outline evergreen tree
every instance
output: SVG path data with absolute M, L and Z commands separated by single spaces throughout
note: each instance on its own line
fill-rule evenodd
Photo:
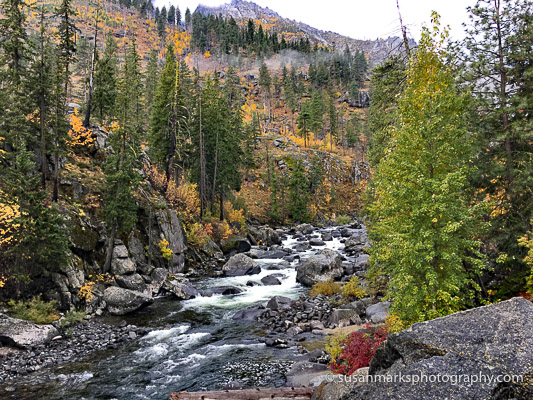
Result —
M 167 19 L 169 24 L 174 25 L 176 24 L 176 9 L 174 5 L 171 5 L 168 12 Z
M 395 145 L 386 158 L 380 162 L 375 174 L 375 201 L 370 207 L 372 218 L 371 276 L 390 276 L 386 295 L 394 300 L 392 309 L 403 320 L 409 322 L 422 321 L 451 313 L 473 304 L 475 292 L 479 289 L 476 277 L 483 265 L 476 255 L 481 243 L 473 238 L 480 232 L 476 219 L 476 210 L 470 206 L 464 192 L 466 186 L 471 145 L 464 121 L 468 96 L 458 94 L 454 77 L 447 66 L 440 43 L 433 40 L 436 28 L 430 33 L 428 29 L 424 29 L 419 46 L 410 63 L 406 87 L 399 101 L 399 121 L 391 129 L 391 137 Z M 438 16 L 434 13 L 432 17 L 438 27 Z M 445 32 L 440 35 L 445 40 Z
M 33 70 L 29 68 L 29 61 L 33 54 L 33 47 L 26 34 L 26 16 L 28 12 L 28 5 L 21 0 L 9 0 L 1 3 L 0 7 L 4 17 L 0 21 L 0 28 L 3 39 L 0 43 L 0 62 L 7 67 L 0 71 L 0 79 L 2 86 L 0 97 L 0 173 L 2 180 L 0 187 L 0 205 L 13 211 L 14 217 L 11 221 L 7 221 L 10 238 L 0 237 L 0 245 L 5 255 L 10 258 L 14 276 L 20 279 L 45 272 L 56 271 L 66 263 L 68 252 L 68 241 L 63 222 L 55 206 L 48 207 L 46 203 L 47 193 L 41 188 L 41 180 L 35 167 L 34 154 L 30 149 L 35 143 L 34 135 L 26 117 L 38 107 L 38 113 L 41 141 L 43 137 L 43 127 L 48 121 L 48 100 L 51 89 L 49 74 L 51 60 L 46 58 L 46 40 L 44 36 L 44 17 L 42 13 L 39 59 Z M 32 103 L 35 98 L 40 104 Z
M 105 48 L 101 59 L 97 53 L 94 84 L 94 89 L 92 105 L 93 111 L 98 117 L 100 123 L 103 123 L 112 116 L 115 109 L 115 105 L 117 94 L 118 60 L 117 55 L 117 45 L 113 35 L 106 35 Z
M 333 145 L 334 139 L 338 138 L 338 114 L 333 97 L 330 95 L 328 99 L 327 109 L 329 122 L 330 140 L 330 151 L 333 152 Z
M 310 124 L 309 128 L 317 137 L 321 132 L 323 128 L 324 117 L 323 119 L 324 111 L 324 105 L 322 95 L 320 90 L 315 90 L 313 93 L 311 103 L 311 109 Z
M 309 200 L 309 182 L 306 176 L 305 168 L 301 159 L 298 159 L 291 174 L 289 184 L 290 193 L 289 194 L 289 207 L 293 221 L 305 222 L 309 219 L 307 207 Z
M 181 12 L 179 6 L 176 6 L 176 24 L 177 26 L 181 26 L 182 22 L 182 17 Z
M 466 79 L 470 82 L 475 100 L 475 109 L 470 115 L 472 129 L 478 132 L 478 152 L 475 159 L 478 170 L 473 179 L 479 201 L 488 196 L 495 201 L 490 217 L 491 221 L 490 243 L 491 255 L 498 260 L 498 272 L 520 282 L 513 289 L 517 291 L 523 286 L 528 269 L 522 261 L 527 249 L 518 246 L 518 239 L 532 229 L 533 207 L 533 129 L 531 107 L 533 100 L 533 77 L 531 36 L 533 29 L 533 3 L 529 0 L 518 0 L 496 1 L 480 0 L 470 9 L 471 25 L 467 32 L 465 59 Z
M 259 84 L 262 90 L 264 99 L 264 103 L 268 108 L 268 114 L 269 120 L 271 117 L 271 95 L 272 79 L 269 71 L 267 65 L 263 62 L 260 67 L 259 74 Z
M 121 126 L 128 126 L 139 132 L 142 128 L 142 123 L 141 119 L 142 115 L 142 79 L 140 69 L 140 57 L 137 52 L 135 40 L 132 40 L 126 48 L 125 61 L 121 73 L 120 79 L 118 83 L 119 87 L 116 104 L 118 121 Z
M 298 129 L 300 130 L 299 134 L 304 140 L 304 146 L 307 147 L 309 140 L 309 132 L 311 124 L 312 118 L 311 120 L 312 113 L 311 106 L 311 102 L 307 101 L 302 104 L 302 109 L 297 119 Z
M 145 97 L 144 95 L 145 103 L 145 108 L 148 117 L 150 117 L 158 82 L 159 76 L 158 58 L 158 54 L 156 50 L 152 50 L 150 53 L 150 57 L 145 74 Z
M 187 8 L 185 14 L 185 25 L 186 29 L 190 31 L 191 30 L 191 26 L 192 18 L 191 13 L 189 9 L 190 8 Z
M 134 227 L 137 220 L 137 205 L 134 194 L 138 189 L 141 178 L 137 171 L 142 167 L 140 160 L 141 152 L 139 134 L 133 126 L 121 126 L 115 125 L 109 139 L 112 152 L 106 159 L 104 169 L 106 179 L 105 202 L 104 212 L 108 236 L 108 241 L 106 255 L 106 261 L 102 272 L 106 273 L 110 270 L 115 238 L 118 234 L 130 232 Z

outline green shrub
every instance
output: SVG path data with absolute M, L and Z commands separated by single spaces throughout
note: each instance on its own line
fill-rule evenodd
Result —
M 10 314 L 15 318 L 31 321 L 33 321 L 39 324 L 49 324 L 59 319 L 59 316 L 56 307 L 56 301 L 46 302 L 42 300 L 40 295 L 28 301 L 17 301 L 11 300 L 8 304 L 10 307 Z
M 310 294 L 312 296 L 323 295 L 328 297 L 339 293 L 341 289 L 341 285 L 331 280 L 319 282 L 314 285 L 311 289 Z
M 336 360 L 341 354 L 343 350 L 343 346 L 347 338 L 347 335 L 341 332 L 331 335 L 326 338 L 325 349 L 327 353 L 331 356 L 331 360 Z
M 346 225 L 352 222 L 352 218 L 348 217 L 350 216 L 343 215 L 339 215 L 341 216 L 337 216 L 335 222 L 338 225 Z
M 343 285 L 341 290 L 341 294 L 346 300 L 351 301 L 355 300 L 360 299 L 367 296 L 367 294 L 360 284 L 359 277 L 353 276 L 350 280 Z
M 76 323 L 83 321 L 84 317 L 85 317 L 85 313 L 81 311 L 75 311 L 71 310 L 71 311 L 66 312 L 64 316 L 61 320 L 61 328 L 64 329 L 69 327 L 75 324 Z

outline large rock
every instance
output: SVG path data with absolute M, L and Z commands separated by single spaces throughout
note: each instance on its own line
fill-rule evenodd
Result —
M 362 323 L 362 321 L 356 309 L 350 308 L 346 308 L 344 309 L 335 309 L 331 314 L 328 320 L 329 327 L 343 327 L 353 325 L 358 325 Z
M 342 266 L 342 258 L 335 250 L 325 249 L 319 253 L 310 257 L 297 267 L 297 275 L 296 280 L 306 286 L 313 286 L 316 282 L 325 281 L 332 279 L 338 279 L 342 277 L 344 272 Z
M 32 322 L 9 317 L 7 315 L 0 313 L 0 343 L 9 346 L 14 346 L 22 348 L 29 348 L 47 343 L 51 341 L 53 337 L 59 335 L 59 333 L 55 327 L 51 325 L 39 325 Z
M 143 292 L 148 288 L 143 278 L 139 274 L 135 273 L 136 274 L 129 275 L 119 276 L 115 279 L 118 285 L 124 288 L 133 290 Z
M 249 230 L 250 234 L 254 237 L 257 243 L 266 246 L 278 245 L 282 242 L 280 237 L 278 233 L 271 228 L 265 226 L 259 227 L 249 226 Z
M 356 253 L 362 251 L 368 247 L 367 239 L 367 235 L 363 232 L 358 233 L 354 233 L 345 243 L 345 251 L 348 253 Z
M 261 281 L 265 286 L 281 285 L 281 281 L 278 278 L 278 277 L 271 275 L 269 275 L 262 278 Z
M 296 232 L 300 232 L 303 234 L 308 235 L 314 232 L 314 228 L 312 225 L 308 224 L 300 224 L 294 228 Z
M 132 312 L 151 304 L 153 300 L 149 295 L 129 289 L 112 286 L 104 290 L 104 300 L 107 306 L 107 310 L 114 315 L 124 315 Z
M 186 248 L 186 237 L 177 214 L 174 210 L 165 210 L 157 213 L 156 214 L 157 223 L 164 238 L 169 242 L 168 247 L 172 252 L 172 256 L 170 262 L 170 273 L 179 273 L 183 272 L 185 264 L 185 259 L 184 255 Z
M 515 298 L 510 300 L 454 314 L 433 320 L 417 324 L 397 334 L 390 335 L 377 351 L 370 365 L 370 375 L 400 375 L 426 378 L 417 383 L 382 379 L 378 382 L 363 385 L 342 398 L 346 400 L 383 400 L 398 399 L 413 400 L 417 399 L 432 400 L 452 399 L 456 400 L 487 399 L 501 400 L 506 399 L 524 400 L 533 398 L 532 366 L 533 362 L 533 304 L 524 298 Z M 522 383 L 507 383 L 499 382 L 504 376 L 508 377 L 513 376 L 523 377 Z
M 231 257 L 228 261 L 223 267 L 222 270 L 225 276 L 229 276 L 229 277 L 249 275 L 259 274 L 261 272 L 261 268 L 259 266 L 254 260 L 247 256 L 243 254 L 238 254 Z
M 240 238 L 232 238 L 221 241 L 221 248 L 224 254 L 235 253 L 233 252 L 240 253 L 244 253 L 250 251 L 251 245 L 246 238 Z
M 194 298 L 198 296 L 198 290 L 193 286 L 189 280 L 184 277 L 175 276 L 171 279 L 167 279 L 163 285 L 163 289 L 173 294 L 174 297 L 180 300 L 188 300 Z
M 136 266 L 134 262 L 129 258 L 113 258 L 111 265 L 111 273 L 114 275 L 122 275 L 134 273 L 136 272 Z

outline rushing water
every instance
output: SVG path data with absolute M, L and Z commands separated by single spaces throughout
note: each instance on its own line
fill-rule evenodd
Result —
M 14 385 L 16 391 L 0 393 L 0 397 L 20 399 L 151 399 L 168 399 L 169 392 L 211 390 L 223 388 L 230 386 L 238 387 L 283 386 L 285 373 L 292 363 L 297 353 L 296 348 L 281 350 L 267 347 L 259 340 L 263 333 L 257 324 L 244 321 L 235 321 L 231 318 L 238 310 L 256 304 L 265 304 L 272 296 L 279 295 L 296 298 L 306 290 L 296 282 L 295 262 L 283 269 L 269 270 L 268 266 L 280 264 L 281 259 L 262 259 L 256 260 L 262 268 L 260 275 L 225 278 L 211 278 L 195 282 L 198 289 L 230 285 L 245 290 L 239 295 L 203 297 L 181 302 L 165 298 L 159 299 L 152 305 L 124 319 L 131 324 L 157 328 L 137 342 L 113 351 L 101 352 L 88 360 L 38 372 L 25 379 L 22 385 Z M 282 274 L 282 284 L 277 286 L 245 286 L 249 280 L 259 282 L 262 277 L 272 274 Z M 293 247 L 299 242 L 290 236 L 282 242 L 284 247 Z M 326 246 L 338 250 L 343 247 L 337 237 Z M 299 254 L 302 259 L 325 247 L 321 246 Z M 107 322 L 116 323 L 122 319 L 109 317 Z

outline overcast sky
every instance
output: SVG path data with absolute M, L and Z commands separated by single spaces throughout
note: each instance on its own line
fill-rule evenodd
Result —
M 268 7 L 275 11 L 283 17 L 297 20 L 319 29 L 333 31 L 357 39 L 374 39 L 378 37 L 384 37 L 399 35 L 399 25 L 396 4 L 396 0 L 254 0 L 255 3 L 263 7 Z M 400 0 L 400 6 L 404 22 L 408 27 L 411 36 L 418 41 L 421 25 L 429 23 L 431 11 L 436 10 L 442 15 L 442 24 L 449 24 L 452 29 L 451 33 L 454 38 L 463 38 L 463 29 L 461 24 L 468 21 L 466 6 L 475 4 L 475 0 Z M 188 6 L 193 13 L 199 3 L 210 6 L 218 5 L 231 2 L 228 0 L 204 0 L 200 1 L 188 0 L 155 0 L 155 4 L 161 7 L 166 4 L 178 5 L 183 14 Z

